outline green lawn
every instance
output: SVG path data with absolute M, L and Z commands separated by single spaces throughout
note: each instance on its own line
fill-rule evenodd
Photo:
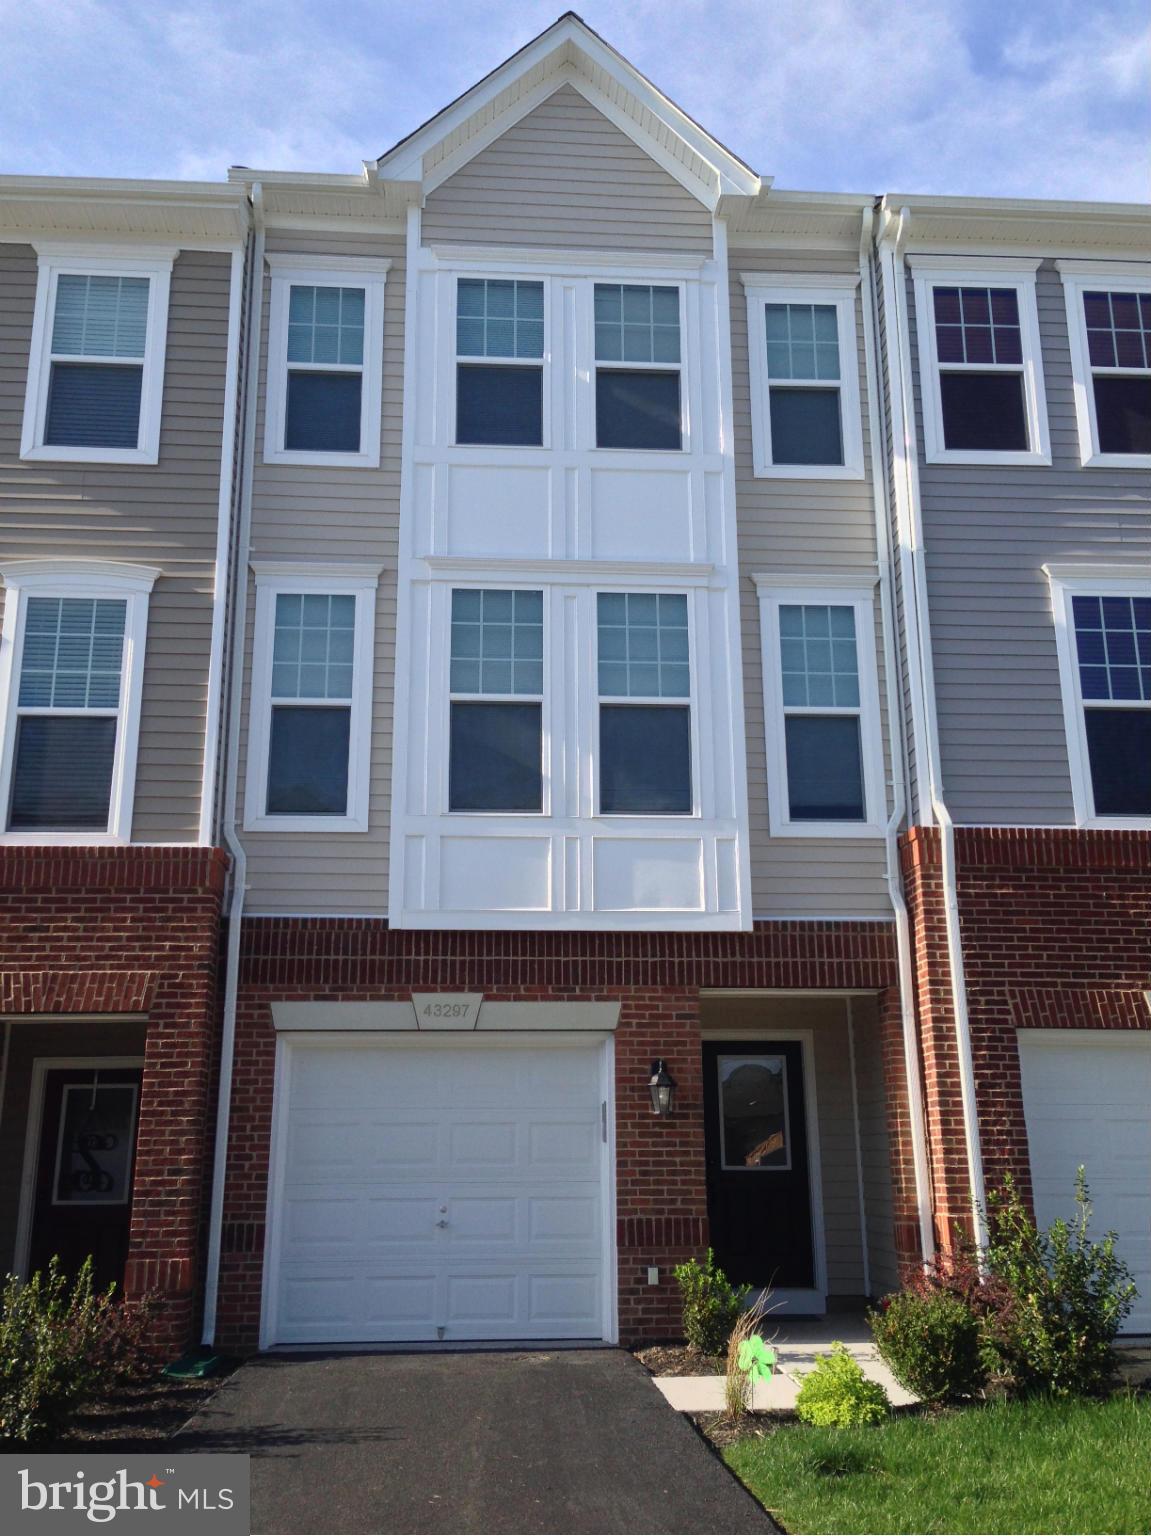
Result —
M 747 1436 L 726 1448 L 723 1458 L 788 1533 L 1151 1533 L 1151 1399 L 1119 1396 L 1103 1401 L 1039 1401 L 974 1407 L 934 1416 L 897 1416 L 873 1427 L 833 1431 L 788 1423 L 767 1434 Z

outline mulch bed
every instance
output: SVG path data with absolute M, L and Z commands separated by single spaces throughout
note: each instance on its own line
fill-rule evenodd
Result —
M 653 1375 L 683 1377 L 725 1375 L 726 1363 L 719 1357 L 705 1355 L 685 1344 L 654 1344 L 637 1348 L 632 1352 Z
M 204 1380 L 175 1381 L 160 1376 L 116 1389 L 105 1397 L 86 1404 L 75 1414 L 71 1426 L 58 1440 L 30 1445 L 0 1444 L 0 1452 L 61 1452 L 80 1447 L 96 1452 L 130 1453 L 147 1451 L 170 1440 L 211 1397 L 226 1378 L 226 1372 Z

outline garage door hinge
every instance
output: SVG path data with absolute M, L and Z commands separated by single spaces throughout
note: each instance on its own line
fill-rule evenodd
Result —
M 608 1138 L 607 1121 L 608 1117 L 607 1115 L 608 1107 L 606 1101 L 601 1101 L 601 1136 L 602 1140 L 606 1145 Z

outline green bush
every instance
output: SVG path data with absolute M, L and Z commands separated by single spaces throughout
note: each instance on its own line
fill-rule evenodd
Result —
M 942 1289 L 926 1291 L 908 1289 L 885 1299 L 868 1317 L 880 1353 L 899 1383 L 927 1403 L 940 1403 L 976 1396 L 986 1384 L 988 1373 L 982 1326 L 970 1304 L 960 1296 Z
M 145 1304 L 129 1309 L 117 1298 L 115 1285 L 102 1294 L 93 1290 L 91 1262 L 87 1259 L 75 1279 L 62 1273 L 55 1257 L 44 1272 L 35 1272 L 27 1282 L 8 1275 L 0 1295 L 0 1440 L 31 1442 L 60 1433 L 79 1404 L 104 1389 L 147 1372 L 152 1366 L 144 1341 L 150 1310 Z
M 681 1291 L 684 1335 L 690 1345 L 706 1355 L 722 1355 L 751 1287 L 745 1286 L 732 1286 L 721 1268 L 716 1265 L 713 1249 L 708 1248 L 703 1264 L 694 1259 L 675 1267 L 674 1274 Z
M 1114 1340 L 1137 1295 L 1130 1270 L 1115 1252 L 1115 1234 L 1111 1231 L 1094 1241 L 1088 1234 L 1091 1210 L 1084 1169 L 1078 1169 L 1075 1192 L 1076 1214 L 1071 1220 L 1057 1219 L 1045 1233 L 1038 1230 L 1010 1177 L 988 1200 L 988 1269 L 1012 1292 L 1013 1303 L 992 1343 L 999 1371 L 1018 1393 L 1046 1392 L 1059 1396 L 1096 1393 L 1104 1388 L 1114 1373 Z
M 851 1428 L 878 1422 L 886 1416 L 891 1407 L 883 1385 L 866 1379 L 860 1366 L 841 1342 L 834 1342 L 830 1353 L 818 1358 L 812 1371 L 804 1375 L 796 1404 L 797 1416 L 805 1423 L 820 1427 Z

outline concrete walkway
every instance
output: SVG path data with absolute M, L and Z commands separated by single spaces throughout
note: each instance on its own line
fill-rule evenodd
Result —
M 300 1533 L 713 1533 L 772 1533 L 774 1524 L 684 1418 L 667 1407 L 639 1362 L 623 1350 L 596 1349 L 547 1352 L 266 1356 L 245 1364 L 170 1445 L 177 1452 L 232 1451 L 252 1454 L 252 1530 L 260 1536 Z
M 865 1321 L 852 1315 L 774 1324 L 768 1319 L 763 1336 L 774 1341 L 778 1357 L 776 1371 L 769 1381 L 755 1383 L 751 1406 L 758 1411 L 793 1411 L 804 1374 L 813 1369 L 818 1356 L 829 1352 L 833 1341 L 843 1341 L 867 1378 L 882 1383 L 893 1406 L 904 1406 L 918 1400 L 900 1386 L 880 1357 Z M 689 1413 L 719 1411 L 724 1407 L 724 1377 L 717 1376 L 655 1377 L 655 1384 L 672 1407 Z

